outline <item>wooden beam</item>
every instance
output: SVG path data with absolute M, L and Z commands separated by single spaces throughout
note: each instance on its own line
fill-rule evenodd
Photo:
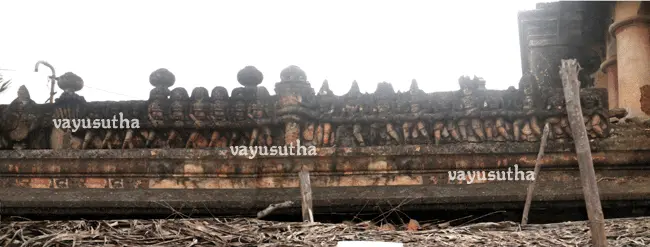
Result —
M 521 225 L 524 226 L 527 224 L 528 219 L 528 215 L 530 210 L 533 194 L 534 189 L 536 185 L 538 175 L 541 169 L 541 160 L 543 156 L 549 133 L 550 128 L 548 123 L 546 123 L 543 130 L 541 143 L 534 169 L 534 179 L 529 185 L 523 213 L 522 218 Z
M 587 135 L 580 102 L 580 82 L 578 79 L 579 65 L 576 59 L 563 60 L 561 62 L 560 74 L 564 90 L 568 118 L 573 135 L 579 167 L 582 185 L 590 226 L 592 238 L 592 242 L 595 247 L 602 247 L 607 246 L 606 235 L 604 224 L 604 219 L 597 184 L 589 142 Z
M 303 169 L 299 174 L 302 206 L 302 212 L 303 222 L 308 221 L 306 222 L 314 223 L 313 217 L 312 202 L 312 195 L 310 179 L 309 172 Z

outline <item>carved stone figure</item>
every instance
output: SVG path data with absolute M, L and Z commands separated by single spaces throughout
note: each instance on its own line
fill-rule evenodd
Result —
M 231 105 L 232 107 L 230 111 L 232 115 L 230 119 L 235 122 L 241 123 L 248 120 L 248 109 L 245 95 L 244 88 L 240 87 L 236 88 L 232 91 L 231 101 L 232 101 Z M 237 129 L 232 132 L 230 141 L 230 145 L 236 146 L 237 145 L 246 145 L 245 141 L 248 137 L 246 131 L 239 129 Z
M 419 118 L 423 114 L 429 112 L 426 103 L 429 103 L 425 99 L 426 94 L 421 90 L 419 88 L 416 80 L 414 78 L 411 83 L 410 89 L 408 93 L 409 98 L 409 102 L 408 112 L 415 116 Z M 408 144 L 411 140 L 424 139 L 424 142 L 421 144 L 428 144 L 431 142 L 431 138 L 427 130 L 427 126 L 425 122 L 421 120 L 417 120 L 416 122 L 407 121 L 402 125 L 403 130 L 404 140 Z
M 38 124 L 35 108 L 36 103 L 31 98 L 29 92 L 24 85 L 18 89 L 17 98 L 11 102 L 3 118 L 3 123 L 4 131 L 8 132 L 8 137 L 13 143 L 13 149 L 23 149 L 28 147 L 26 142 L 28 137 L 37 127 L 37 122 Z
M 468 77 L 464 76 L 459 79 L 460 91 L 461 108 L 465 115 L 465 117 L 459 120 L 458 124 L 462 139 L 471 142 L 476 142 L 483 141 L 486 139 L 481 120 L 477 117 L 471 116 L 483 108 L 485 100 L 483 94 L 484 92 L 479 89 L 486 83 L 481 79 L 476 77 L 472 79 Z
M 267 107 L 266 106 L 269 96 L 268 91 L 263 87 L 259 87 L 257 93 L 257 98 L 251 105 L 249 113 L 249 118 L 253 120 L 257 123 L 258 127 L 253 128 L 250 137 L 249 146 L 253 146 L 257 144 L 264 146 L 271 146 L 273 141 L 271 135 L 271 131 L 265 120 L 269 120 L 269 117 L 266 111 Z
M 100 136 L 101 131 L 96 129 L 87 129 L 85 134 L 84 136 L 83 143 L 81 149 L 101 149 L 102 147 L 102 139 Z M 98 112 L 89 112 L 87 117 L 90 121 L 99 120 L 103 117 Z
M 202 132 L 204 132 L 201 128 L 209 124 L 208 119 L 208 114 L 210 111 L 210 105 L 208 101 L 209 97 L 209 94 L 207 89 L 203 87 L 196 87 L 192 92 L 190 99 L 191 103 L 189 111 L 189 117 L 194 124 L 197 129 L 191 133 L 186 144 L 186 148 L 206 148 L 209 144 L 209 140 L 204 136 Z
M 361 93 L 358 83 L 353 82 L 349 92 L 341 96 L 335 96 L 326 80 L 317 95 L 307 80 L 305 72 L 296 66 L 289 66 L 280 73 L 281 81 L 275 84 L 275 95 L 271 96 L 266 88 L 258 86 L 263 78 L 262 73 L 250 65 L 238 72 L 237 79 L 243 87 L 235 88 L 230 94 L 223 86 L 214 87 L 210 96 L 206 88 L 194 88 L 190 97 L 184 88 L 168 89 L 175 83 L 175 76 L 165 69 L 156 70 L 150 76 L 150 83 L 154 86 L 147 101 L 89 102 L 76 93 L 83 87 L 83 79 L 70 72 L 56 79 L 64 93 L 52 104 L 35 104 L 25 86 L 18 89 L 18 98 L 8 105 L 0 105 L 3 118 L 0 122 L 0 148 L 105 149 L 174 148 L 200 148 L 211 147 L 226 148 L 231 145 L 296 145 L 298 140 L 303 145 L 313 145 L 323 147 L 352 147 L 414 144 L 419 145 L 430 144 L 433 138 L 436 145 L 458 142 L 491 142 L 495 141 L 536 142 L 540 140 L 543 124 L 550 124 L 550 141 L 565 141 L 571 138 L 571 129 L 566 114 L 562 88 L 544 88 L 546 97 L 543 101 L 534 77 L 529 74 L 522 75 L 518 90 L 513 87 L 503 90 L 487 90 L 485 80 L 479 78 L 460 77 L 460 91 L 424 93 L 414 79 L 408 92 L 395 92 L 391 84 L 386 82 L 379 83 L 374 93 Z M 614 126 L 610 124 L 606 89 L 584 88 L 580 93 L 585 123 L 590 139 L 608 138 Z M 86 119 L 90 120 L 111 119 L 122 112 L 127 119 L 143 120 L 142 129 L 111 128 L 112 122 L 102 122 L 98 128 L 83 127 L 73 131 L 74 126 L 57 124 L 57 119 Z
M 220 127 L 225 125 L 228 123 L 229 109 L 229 97 L 227 89 L 220 86 L 216 86 L 212 91 L 211 95 L 212 107 L 211 106 L 212 111 L 209 117 L 217 128 L 212 132 L 210 140 L 209 147 L 218 147 L 225 148 L 228 144 L 228 138 L 224 132 L 220 131 Z
M 173 148 L 179 148 L 187 145 L 186 143 L 182 143 L 183 136 L 187 135 L 184 127 L 187 121 L 186 115 L 189 111 L 189 96 L 187 92 L 184 88 L 179 87 L 172 90 L 170 98 L 171 103 L 170 108 L 170 116 L 173 123 L 173 129 L 169 131 L 168 136 L 168 145 Z
M 591 113 L 583 118 L 587 121 L 585 124 L 587 131 L 592 138 L 598 138 L 606 137 L 609 132 L 609 123 L 606 112 L 601 109 L 605 109 L 598 94 L 592 93 L 587 93 L 581 96 L 582 108 Z
M 386 145 L 392 142 L 395 144 L 403 143 L 399 133 L 394 126 L 392 121 L 390 120 L 392 115 L 397 112 L 395 104 L 397 97 L 393 89 L 392 85 L 386 82 L 378 83 L 377 89 L 375 92 L 375 101 L 377 105 L 377 117 L 382 121 L 378 123 L 380 126 L 384 126 L 385 131 L 388 135 L 386 141 Z
M 360 123 L 354 122 L 355 119 L 361 117 L 363 109 L 361 107 L 363 103 L 362 95 L 359 89 L 358 83 L 354 80 L 348 93 L 344 96 L 344 100 L 345 104 L 341 112 L 341 116 L 348 119 L 353 121 L 352 128 L 352 134 L 358 146 L 366 146 L 365 141 L 362 135 L 362 126 Z M 341 137 L 339 136 L 337 130 L 337 136 Z
M 520 80 L 519 85 L 521 92 L 523 101 L 522 108 L 524 112 L 533 112 L 537 106 L 536 95 L 537 90 L 536 89 L 535 78 L 529 73 L 524 74 Z M 538 139 L 536 135 L 534 134 L 534 130 L 538 130 L 540 126 L 536 126 L 537 122 L 529 121 L 533 119 L 527 119 L 524 117 L 518 117 L 513 123 L 513 132 L 515 141 L 537 141 Z M 533 124 L 531 127 L 531 123 Z
M 325 80 L 319 91 L 317 95 L 317 100 L 319 105 L 320 121 L 317 128 L 316 133 L 316 146 L 329 146 L 333 145 L 334 135 L 335 133 L 333 132 L 331 123 L 329 121 L 335 114 L 336 107 L 335 102 L 335 97 L 333 93 L 329 88 L 328 82 L 329 81 Z

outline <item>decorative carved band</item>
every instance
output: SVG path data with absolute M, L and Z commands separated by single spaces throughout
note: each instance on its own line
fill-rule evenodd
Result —
M 296 66 L 290 66 L 281 72 L 281 81 L 275 84 L 276 95 L 270 95 L 266 88 L 257 86 L 262 82 L 263 74 L 250 65 L 239 72 L 237 77 L 242 87 L 236 88 L 230 93 L 220 85 L 210 91 L 203 87 L 194 88 L 190 93 L 182 87 L 168 89 L 175 84 L 175 76 L 166 69 L 155 70 L 150 77 L 150 83 L 154 86 L 147 101 L 89 102 L 75 92 L 83 88 L 83 79 L 69 72 L 56 79 L 64 92 L 53 104 L 35 104 L 25 86 L 19 89 L 17 99 L 7 106 L 1 106 L 3 113 L 1 147 L 19 149 L 76 149 L 203 148 L 247 145 L 254 146 L 286 145 L 300 143 L 305 146 L 332 147 L 381 146 L 416 144 L 439 144 L 473 142 L 537 142 L 543 126 L 546 122 L 552 126 L 551 140 L 569 141 L 571 133 L 564 108 L 564 98 L 561 89 L 541 88 L 549 98 L 539 98 L 536 79 L 529 74 L 522 77 L 518 89 L 511 87 L 506 90 L 487 90 L 485 81 L 480 78 L 460 77 L 458 91 L 425 93 L 414 79 L 408 92 L 395 92 L 391 83 L 379 83 L 374 93 L 362 93 L 355 81 L 348 92 L 340 96 L 333 94 L 326 80 L 316 93 L 308 81 L 305 72 Z M 581 90 L 581 100 L 591 138 L 605 138 L 609 136 L 610 128 L 606 89 L 590 88 Z M 117 115 L 140 121 L 139 129 L 80 129 L 74 132 L 54 128 L 52 119 L 110 119 Z
M 633 16 L 614 23 L 610 25 L 609 30 L 608 29 L 609 34 L 615 37 L 622 27 L 623 28 L 632 25 L 636 24 L 640 24 L 649 25 L 650 23 L 650 15 L 636 15 L 638 16 Z

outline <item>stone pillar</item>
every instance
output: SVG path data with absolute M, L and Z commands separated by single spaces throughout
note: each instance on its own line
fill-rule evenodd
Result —
M 608 91 L 608 99 L 610 108 L 619 108 L 618 91 L 618 81 L 617 58 L 617 46 L 616 39 L 610 36 L 608 40 L 606 55 L 606 60 L 602 63 L 600 68 L 602 72 L 607 75 L 607 83 L 606 87 Z
M 641 88 L 646 85 L 650 85 L 650 35 L 649 31 L 650 15 L 641 15 L 642 2 L 616 2 L 614 18 L 615 22 L 610 26 L 609 31 L 612 36 L 616 37 L 617 54 L 618 90 L 619 107 L 627 109 L 629 113 L 628 117 L 636 117 L 647 118 L 650 114 L 650 110 L 642 110 L 650 108 L 650 99 L 642 99 Z
M 296 146 L 300 140 L 301 127 L 301 123 L 309 120 L 310 110 L 307 106 L 312 106 L 315 102 L 315 92 L 308 81 L 305 72 L 297 66 L 292 65 L 284 69 L 281 73 L 281 81 L 275 84 L 275 91 L 278 96 L 278 107 L 280 108 L 277 113 L 277 117 L 285 126 L 285 145 L 291 145 Z

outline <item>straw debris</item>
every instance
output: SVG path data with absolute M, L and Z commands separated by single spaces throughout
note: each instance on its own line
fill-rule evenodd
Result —
M 7 222 L 0 224 L 0 246 L 242 246 L 335 246 L 338 241 L 381 241 L 405 243 L 406 246 L 586 246 L 590 244 L 589 229 L 586 222 L 571 222 L 541 225 L 528 225 L 523 228 L 515 222 L 483 223 L 454 227 L 450 227 L 443 224 L 422 224 L 411 222 L 402 226 L 378 227 L 369 222 L 338 224 L 274 222 L 254 219 L 211 219 L 124 220 L 88 221 L 19 221 Z M 610 246 L 648 246 L 650 242 L 650 217 L 638 218 L 614 219 L 606 220 L 607 238 Z

